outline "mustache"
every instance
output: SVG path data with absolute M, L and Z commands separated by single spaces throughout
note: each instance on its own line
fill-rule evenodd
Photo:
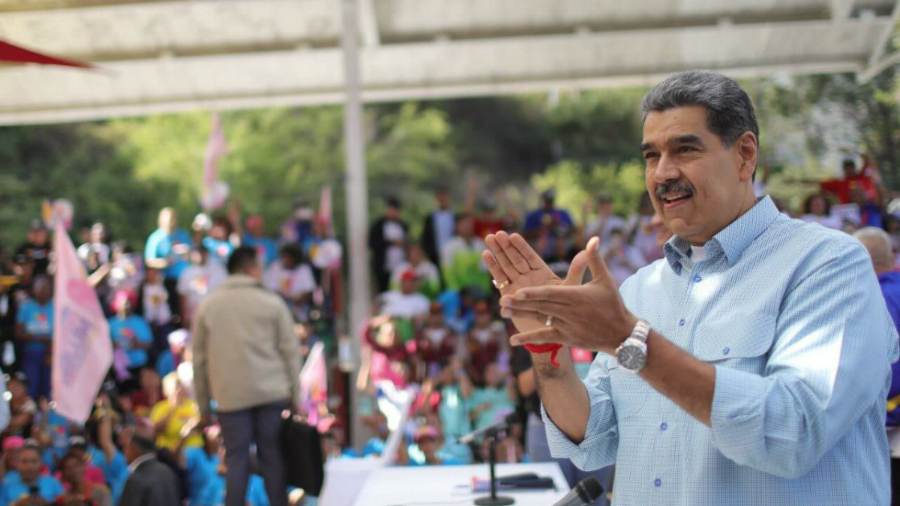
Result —
M 693 186 L 690 182 L 682 180 L 674 181 L 675 182 L 661 184 L 656 187 L 655 196 L 660 200 L 662 199 L 664 194 L 672 192 L 683 192 L 693 196 L 695 190 Z

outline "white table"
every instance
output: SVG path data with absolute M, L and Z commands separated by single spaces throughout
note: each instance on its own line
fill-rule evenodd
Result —
M 474 504 L 473 499 L 489 495 L 489 492 L 471 493 L 472 477 L 477 477 L 487 480 L 489 475 L 487 463 L 477 465 L 421 467 L 388 467 L 376 470 L 368 479 L 356 501 L 353 506 L 396 506 L 409 504 L 413 506 L 425 506 L 425 503 L 436 506 L 469 506 Z M 550 506 L 570 491 L 567 483 L 557 463 L 532 463 L 530 464 L 497 464 L 497 477 L 523 473 L 533 473 L 552 478 L 557 486 L 557 490 L 512 490 L 498 491 L 498 495 L 515 498 L 515 506 Z

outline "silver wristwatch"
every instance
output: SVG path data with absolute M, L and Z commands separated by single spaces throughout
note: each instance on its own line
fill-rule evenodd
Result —
M 647 358 L 647 341 L 650 327 L 647 321 L 639 319 L 630 336 L 617 348 L 615 352 L 619 365 L 626 371 L 633 373 L 637 373 L 645 366 Z

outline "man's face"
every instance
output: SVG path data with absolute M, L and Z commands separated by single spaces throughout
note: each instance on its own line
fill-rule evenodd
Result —
M 387 206 L 385 214 L 386 218 L 390 220 L 398 220 L 400 217 L 400 209 L 392 206 Z
M 149 369 L 142 369 L 140 376 L 140 383 L 143 390 L 147 392 L 154 391 L 158 392 L 160 387 L 160 380 L 159 375 L 156 371 Z
M 51 291 L 51 285 L 46 279 L 42 279 L 34 283 L 33 289 L 34 295 L 38 302 L 44 303 L 50 300 L 52 294 Z
M 656 209 L 661 215 L 667 227 L 675 234 L 697 245 L 703 244 L 753 205 L 754 196 L 750 190 L 753 172 L 756 164 L 757 144 L 755 136 L 747 131 L 730 147 L 724 147 L 719 137 L 707 128 L 707 109 L 701 105 L 649 112 L 644 123 L 642 149 L 646 162 L 645 182 Z
M 67 458 L 62 470 L 62 475 L 65 482 L 72 483 L 79 483 L 83 480 L 84 470 L 84 462 L 78 459 L 72 458 Z
M 843 166 L 844 177 L 848 179 L 856 176 L 856 167 L 854 163 L 845 163 Z
M 456 227 L 457 235 L 464 238 L 471 238 L 474 234 L 474 223 L 472 217 L 465 217 L 457 222 Z
M 403 278 L 400 284 L 402 293 L 407 295 L 412 294 L 417 292 L 418 288 L 418 281 L 414 278 Z
M 159 228 L 171 232 L 175 230 L 177 223 L 177 213 L 173 210 L 164 210 L 160 212 L 158 223 Z
M 438 191 L 436 194 L 436 198 L 440 209 L 449 209 L 451 201 L 450 200 L 450 194 L 446 191 Z
M 49 237 L 47 231 L 42 228 L 34 231 L 34 236 L 33 244 L 40 246 L 44 246 L 48 241 Z
M 41 468 L 41 464 L 40 456 L 36 450 L 32 449 L 22 449 L 19 453 L 18 469 L 23 480 L 27 482 L 34 482 L 39 476 Z

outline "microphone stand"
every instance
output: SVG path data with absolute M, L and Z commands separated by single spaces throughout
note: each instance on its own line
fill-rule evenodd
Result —
M 490 495 L 491 496 L 475 499 L 474 504 L 480 506 L 505 506 L 515 504 L 514 498 L 503 496 L 497 496 L 496 461 L 496 445 L 499 428 L 492 428 L 486 434 L 486 439 L 489 444 Z

